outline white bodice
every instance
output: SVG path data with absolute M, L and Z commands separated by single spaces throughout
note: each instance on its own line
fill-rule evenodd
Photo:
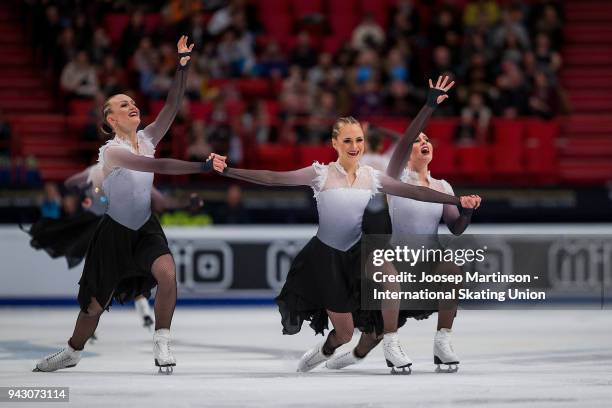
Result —
M 378 171 L 369 166 L 361 166 L 357 169 L 355 181 L 351 184 L 343 167 L 337 162 L 333 162 L 325 166 L 318 163 L 313 164 L 317 176 L 314 182 L 313 188 L 319 216 L 319 225 L 317 236 L 322 242 L 331 247 L 345 252 L 361 239 L 363 213 L 371 197 L 375 195 L 380 188 Z
M 133 230 L 137 230 L 144 225 L 151 215 L 151 192 L 153 184 L 154 173 L 136 171 L 120 167 L 113 167 L 102 183 L 103 188 L 108 200 L 108 208 L 106 212 L 112 219 L 124 226 Z M 155 149 L 150 139 L 145 136 L 144 132 L 140 131 L 137 134 L 140 152 L 135 152 L 130 144 L 116 137 L 100 148 L 99 163 L 104 167 L 104 153 L 110 147 L 119 147 L 129 149 L 132 153 L 154 158 Z
M 393 196 L 389 195 L 388 198 L 390 216 L 392 224 L 392 234 L 391 243 L 394 245 L 400 245 L 408 241 L 413 235 L 437 235 L 438 228 L 443 212 L 443 204 L 418 201 L 412 199 Z M 452 188 L 445 180 L 437 180 L 428 175 L 429 188 L 449 194 L 454 195 Z M 416 173 L 405 168 L 400 178 L 400 181 L 414 185 L 419 185 L 418 177 Z

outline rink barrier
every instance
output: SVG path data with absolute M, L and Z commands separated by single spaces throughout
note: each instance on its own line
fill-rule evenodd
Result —
M 274 305 L 273 300 L 283 284 L 292 259 L 316 232 L 316 225 L 277 225 L 271 226 L 218 226 L 202 228 L 165 228 L 176 264 L 179 294 L 178 304 L 184 306 L 235 306 Z M 0 234 L 0 306 L 63 306 L 76 305 L 76 297 L 82 264 L 69 271 L 63 259 L 52 260 L 44 252 L 32 250 L 29 245 L 29 237 L 16 226 L 1 226 Z M 612 224 L 533 224 L 497 225 L 471 225 L 468 234 L 508 234 L 527 235 L 550 234 L 612 234 Z M 560 296 L 557 301 L 581 304 L 580 296 Z M 441 226 L 440 233 L 448 233 L 446 227 Z

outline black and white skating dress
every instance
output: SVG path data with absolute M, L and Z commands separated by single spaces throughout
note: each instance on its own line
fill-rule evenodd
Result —
M 303 321 L 308 320 L 315 333 L 323 333 L 328 327 L 327 310 L 340 313 L 352 313 L 355 327 L 365 332 L 383 332 L 382 312 L 361 310 L 361 252 L 362 218 L 366 207 L 372 196 L 379 192 L 429 201 L 458 204 L 459 198 L 437 192 L 428 188 L 411 186 L 397 181 L 368 166 L 361 166 L 357 169 L 355 181 L 351 184 L 344 168 L 337 161 L 326 165 L 315 163 L 310 167 L 288 172 L 276 172 L 227 168 L 223 175 L 264 185 L 277 186 L 306 185 L 312 187 L 316 199 L 319 218 L 318 232 L 297 255 L 292 264 L 285 283 L 276 301 L 278 305 L 284 334 L 294 334 L 300 331 Z
M 108 201 L 108 207 L 92 237 L 86 258 L 83 273 L 79 282 L 80 286 L 78 297 L 81 308 L 85 311 L 93 296 L 102 305 L 106 305 L 111 297 L 121 303 L 130 300 L 139 295 L 150 296 L 150 291 L 157 284 L 151 272 L 152 263 L 160 256 L 171 253 L 165 235 L 157 218 L 151 211 L 151 193 L 154 174 L 115 166 L 104 180 L 102 186 Z M 137 135 L 141 152 L 135 152 L 131 146 L 117 137 L 109 141 L 100 149 L 99 164 L 104 167 L 106 150 L 110 148 L 120 148 L 128 150 L 134 154 L 153 158 L 155 149 L 150 139 L 142 130 Z

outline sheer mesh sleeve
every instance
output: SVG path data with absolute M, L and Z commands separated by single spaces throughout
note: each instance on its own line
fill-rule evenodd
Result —
M 406 183 L 404 183 L 392 178 L 387 175 L 381 174 L 379 177 L 380 187 L 381 185 L 380 192 L 400 197 L 409 198 L 420 201 L 448 204 L 460 205 L 460 201 L 458 197 L 439 192 L 429 188 L 420 186 L 416 186 Z
M 93 166 L 91 166 L 86 169 L 69 177 L 69 178 L 64 181 L 64 186 L 69 189 L 76 188 L 82 188 L 88 184 L 89 173 Z
M 164 105 L 154 122 L 147 126 L 144 130 L 145 135 L 150 139 L 155 147 L 167 132 L 180 108 L 184 95 L 188 73 L 186 67 L 181 68 L 180 64 L 176 72 Z
M 224 176 L 249 182 L 269 186 L 315 186 L 315 184 L 321 184 L 317 181 L 321 175 L 316 173 L 314 165 L 308 167 L 292 171 L 281 172 L 264 170 L 252 170 L 231 168 L 227 167 L 223 173 Z
M 120 167 L 137 171 L 172 175 L 193 174 L 211 170 L 212 166 L 212 161 L 205 162 L 193 162 L 171 159 L 157 159 L 134 154 L 122 147 L 116 146 L 106 148 L 103 152 L 104 162 L 108 168 Z
M 400 176 L 403 168 L 405 167 L 410 156 L 412 145 L 426 126 L 429 119 L 437 106 L 437 97 L 446 93 L 440 89 L 430 88 L 427 97 L 426 103 L 412 121 L 402 137 L 397 144 L 394 150 L 387 168 L 387 175 L 396 179 Z
M 463 233 L 471 222 L 471 219 L 474 209 L 464 208 L 458 209 L 456 205 L 445 204 L 443 208 L 443 220 L 453 235 L 459 235 Z M 441 180 L 443 186 L 445 191 L 450 194 L 454 194 L 452 187 L 445 180 Z

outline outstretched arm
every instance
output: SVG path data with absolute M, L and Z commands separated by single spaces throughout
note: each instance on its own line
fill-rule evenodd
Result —
M 180 108 L 183 98 L 185 90 L 188 73 L 190 54 L 195 44 L 187 45 L 187 36 L 181 36 L 177 45 L 178 53 L 180 59 L 179 64 L 169 91 L 164 105 L 154 122 L 144 128 L 144 132 L 151 140 L 154 146 L 156 146 L 169 129 L 176 115 Z
M 471 222 L 471 218 L 474 211 L 476 209 L 480 206 L 481 200 L 481 196 L 475 195 L 465 196 L 460 209 L 455 206 L 449 205 L 444 205 L 443 214 L 443 220 L 453 235 L 459 235 L 463 233 Z
M 430 79 L 429 81 L 430 87 L 426 103 L 412 121 L 403 136 L 397 144 L 394 150 L 387 168 L 387 175 L 393 178 L 399 178 L 403 169 L 408 161 L 413 143 L 424 129 L 429 119 L 437 106 L 448 98 L 447 92 L 454 84 L 454 80 L 447 84 L 449 77 L 439 77 L 435 87 Z
M 409 198 L 419 201 L 447 204 L 461 205 L 461 201 L 460 198 L 453 195 L 445 194 L 429 188 L 421 186 L 416 186 L 406 183 L 401 182 L 381 173 L 379 180 L 382 187 L 380 191 L 384 193 L 400 197 Z
M 228 177 L 266 186 L 312 186 L 317 176 L 313 167 L 311 166 L 299 170 L 282 172 L 263 170 L 253 170 L 230 168 L 226 168 L 222 174 Z
M 192 174 L 206 172 L 213 170 L 222 171 L 222 167 L 217 168 L 213 166 L 213 161 L 209 160 L 205 162 L 191 162 L 173 159 L 157 159 L 139 155 L 136 155 L 121 147 L 108 147 L 104 153 L 104 164 L 110 168 L 119 167 L 137 171 L 173 175 Z

